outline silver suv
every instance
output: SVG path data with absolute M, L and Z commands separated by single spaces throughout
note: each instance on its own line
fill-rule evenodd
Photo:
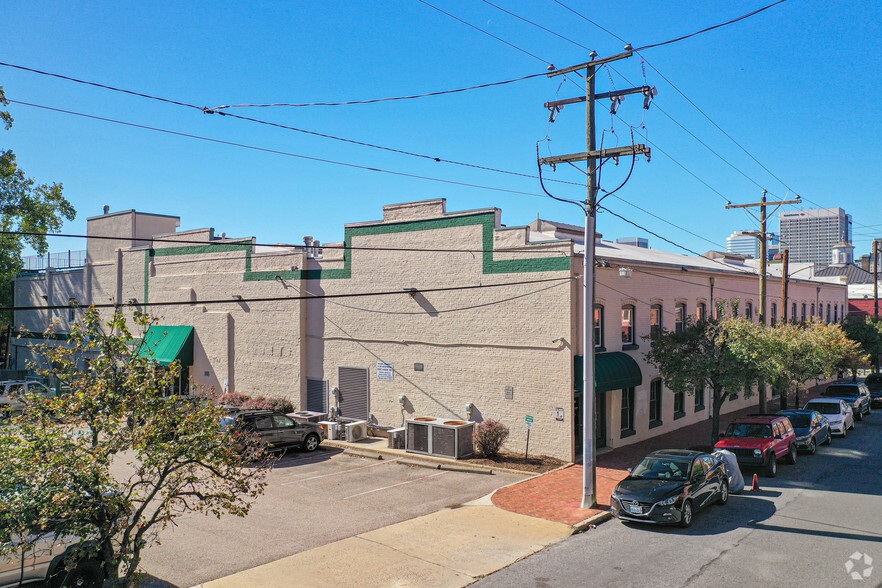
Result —
M 24 553 L 15 547 L 15 541 L 10 545 L 6 545 L 0 555 L 0 588 L 9 588 L 35 582 L 44 582 L 53 587 L 68 587 L 101 588 L 105 576 L 100 562 L 92 559 L 80 559 L 70 570 L 66 569 L 64 559 L 80 540 L 67 537 L 56 537 L 53 532 L 40 537 L 35 548 Z
M 9 410 L 17 412 L 23 410 L 26 396 L 35 395 L 44 398 L 50 398 L 50 391 L 44 384 L 34 381 L 4 381 L 0 382 L 0 411 L 5 410 Z

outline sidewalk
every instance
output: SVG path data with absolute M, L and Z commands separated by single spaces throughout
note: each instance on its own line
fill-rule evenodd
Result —
M 501 488 L 492 495 L 454 509 L 446 509 L 290 556 L 277 561 L 202 584 L 204 588 L 315 586 L 342 584 L 358 587 L 399 586 L 465 586 L 483 577 L 609 518 L 609 497 L 616 484 L 627 475 L 626 469 L 635 465 L 648 453 L 661 448 L 686 448 L 710 444 L 710 419 L 669 433 L 597 455 L 596 492 L 598 504 L 592 509 L 581 509 L 583 467 L 572 465 Z M 356 455 L 377 458 L 406 455 L 410 464 L 425 467 L 482 470 L 473 466 L 464 467 L 452 460 L 407 454 L 400 450 L 386 449 L 384 439 L 358 443 L 326 442 Z M 755 407 L 721 415 L 721 428 L 734 418 L 757 412 Z M 769 412 L 777 411 L 775 400 L 769 404 Z M 818 395 L 816 387 L 811 389 L 807 397 Z

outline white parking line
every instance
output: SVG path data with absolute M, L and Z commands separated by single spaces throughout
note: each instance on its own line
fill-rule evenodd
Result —
M 384 490 L 410 483 L 420 481 L 429 478 L 449 473 L 449 471 L 444 471 L 421 477 L 413 480 L 402 482 L 381 488 L 376 489 L 345 497 L 344 500 Z
M 341 471 L 304 478 L 282 483 L 281 486 L 284 486 L 326 477 L 337 475 L 368 468 L 375 467 L 395 462 L 403 458 L 396 458 L 391 460 L 384 460 L 378 463 L 371 464 Z

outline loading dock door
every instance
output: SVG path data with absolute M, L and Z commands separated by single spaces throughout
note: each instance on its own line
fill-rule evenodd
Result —
M 362 368 L 340 367 L 338 372 L 339 376 L 339 388 L 340 392 L 339 405 L 340 415 L 344 417 L 367 420 L 369 415 L 369 395 L 368 382 L 369 374 L 368 369 Z

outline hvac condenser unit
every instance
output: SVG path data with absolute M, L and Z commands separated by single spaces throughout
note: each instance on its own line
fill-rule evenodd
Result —
M 319 421 L 317 424 L 321 427 L 325 434 L 325 438 L 329 440 L 335 440 L 339 439 L 339 430 L 341 426 L 340 423 L 335 422 L 331 421 Z
M 360 441 L 361 440 L 367 438 L 367 421 L 357 421 L 355 422 L 344 424 L 345 430 L 345 441 L 350 442 Z
M 388 448 L 395 449 L 404 449 L 405 447 L 406 428 L 402 427 L 403 428 L 396 428 L 388 430 Z
M 406 448 L 408 452 L 448 457 L 457 459 L 469 457 L 474 454 L 473 438 L 474 422 L 432 417 L 418 417 L 406 421 Z
M 311 422 L 318 423 L 322 421 L 326 421 L 328 414 L 323 412 L 309 411 L 301 411 L 297 412 L 289 413 L 287 415 L 296 421 L 303 422 Z

